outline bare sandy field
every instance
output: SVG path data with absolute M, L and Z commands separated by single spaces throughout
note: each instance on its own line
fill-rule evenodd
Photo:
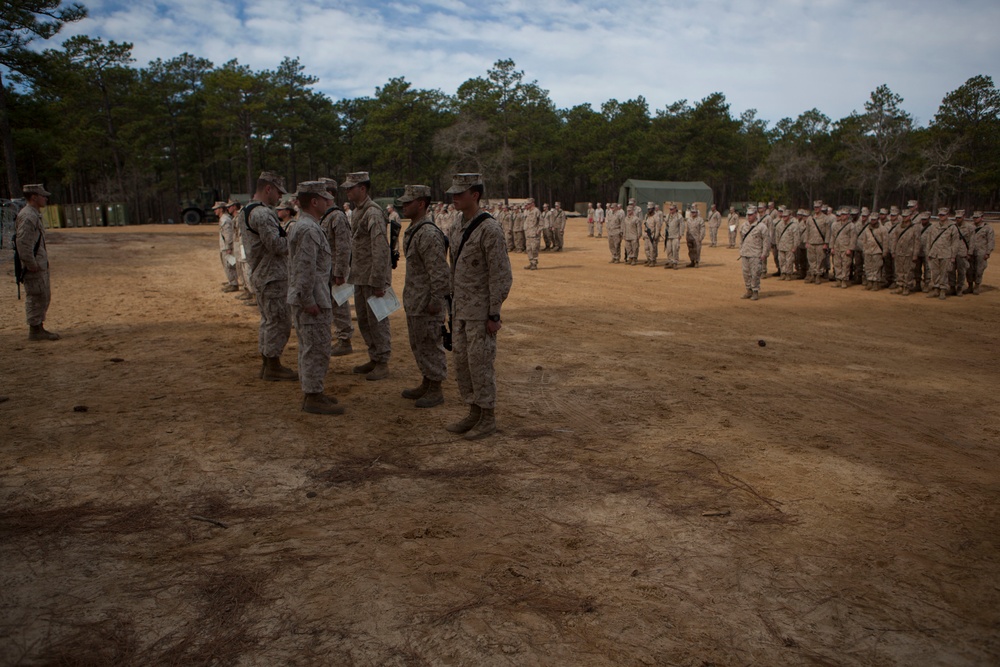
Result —
M 499 336 L 499 435 L 470 445 L 442 428 L 465 411 L 450 380 L 444 407 L 418 411 L 398 393 L 418 380 L 401 312 L 393 315 L 394 354 L 390 380 L 374 383 L 349 373 L 364 353 L 332 360 L 327 386 L 349 410 L 342 418 L 301 413 L 299 385 L 257 380 L 256 312 L 220 291 L 222 276 L 213 226 L 53 230 L 49 236 L 54 296 L 47 325 L 64 336 L 58 343 L 30 343 L 7 263 L 0 318 L 0 419 L 0 665 L 994 665 L 1000 663 L 1000 415 L 998 406 L 1000 299 L 994 267 L 982 295 L 940 301 L 766 279 L 760 302 L 744 301 L 736 250 L 705 247 L 702 269 L 609 266 L 605 239 L 590 239 L 580 219 L 570 221 L 565 253 L 542 253 L 538 272 L 523 271 L 524 255 L 512 254 L 515 282 Z M 284 361 L 295 365 L 294 333 Z

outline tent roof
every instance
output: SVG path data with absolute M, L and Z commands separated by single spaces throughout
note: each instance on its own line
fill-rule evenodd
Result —
M 703 182 L 658 181 L 634 179 L 627 179 L 623 185 L 625 187 L 629 186 L 639 188 L 647 189 L 698 190 L 706 190 L 710 192 L 711 188 Z

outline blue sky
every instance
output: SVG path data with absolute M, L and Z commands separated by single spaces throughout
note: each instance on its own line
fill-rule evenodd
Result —
M 694 102 L 718 90 L 726 95 L 734 116 L 751 107 L 770 122 L 816 107 L 835 120 L 861 108 L 872 90 L 884 83 L 904 98 L 904 107 L 923 125 L 931 120 L 943 96 L 976 74 L 987 74 L 1000 84 L 1000 2 L 993 0 L 930 1 L 798 0 L 747 1 L 717 0 L 658 2 L 647 0 L 533 0 L 378 2 L 327 0 L 130 0 L 83 0 L 91 17 L 66 28 L 54 41 L 79 33 L 133 43 L 138 66 L 158 57 L 166 59 L 186 51 L 221 64 L 233 58 L 256 69 L 273 68 L 286 56 L 299 57 L 307 72 L 320 78 L 316 88 L 334 99 L 370 95 L 391 77 L 402 76 L 419 88 L 438 88 L 451 95 L 464 80 L 484 74 L 498 58 L 512 58 L 528 80 L 537 80 L 560 108 L 644 95 L 654 111 L 682 98 Z

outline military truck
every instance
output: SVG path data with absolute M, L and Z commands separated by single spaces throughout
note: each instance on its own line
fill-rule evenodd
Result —
M 185 200 L 180 203 L 181 219 L 185 224 L 192 225 L 197 225 L 203 222 L 216 222 L 218 221 L 211 208 L 215 202 L 220 199 L 218 190 L 209 188 L 200 188 L 193 199 Z

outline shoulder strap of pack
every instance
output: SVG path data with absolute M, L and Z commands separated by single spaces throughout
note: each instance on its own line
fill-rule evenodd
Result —
M 414 228 L 410 234 L 405 246 L 404 254 L 408 253 L 409 248 L 417 232 L 426 225 L 429 225 L 440 234 L 444 242 L 446 251 L 449 246 L 449 241 L 447 235 L 429 219 L 427 217 Z
M 259 237 L 260 236 L 259 232 L 250 226 L 250 213 L 256 208 L 263 205 L 263 203 L 255 201 L 248 204 L 247 206 L 243 208 L 244 220 L 244 226 L 251 232 Z
M 877 237 L 874 233 L 872 228 L 868 226 L 868 230 L 872 238 L 876 243 L 879 248 L 880 252 L 884 252 L 882 244 L 879 241 Z
M 459 246 L 455 254 L 452 259 L 452 265 L 455 266 L 467 241 L 482 222 L 492 217 L 488 212 L 483 212 L 478 215 L 469 225 L 464 232 Z

